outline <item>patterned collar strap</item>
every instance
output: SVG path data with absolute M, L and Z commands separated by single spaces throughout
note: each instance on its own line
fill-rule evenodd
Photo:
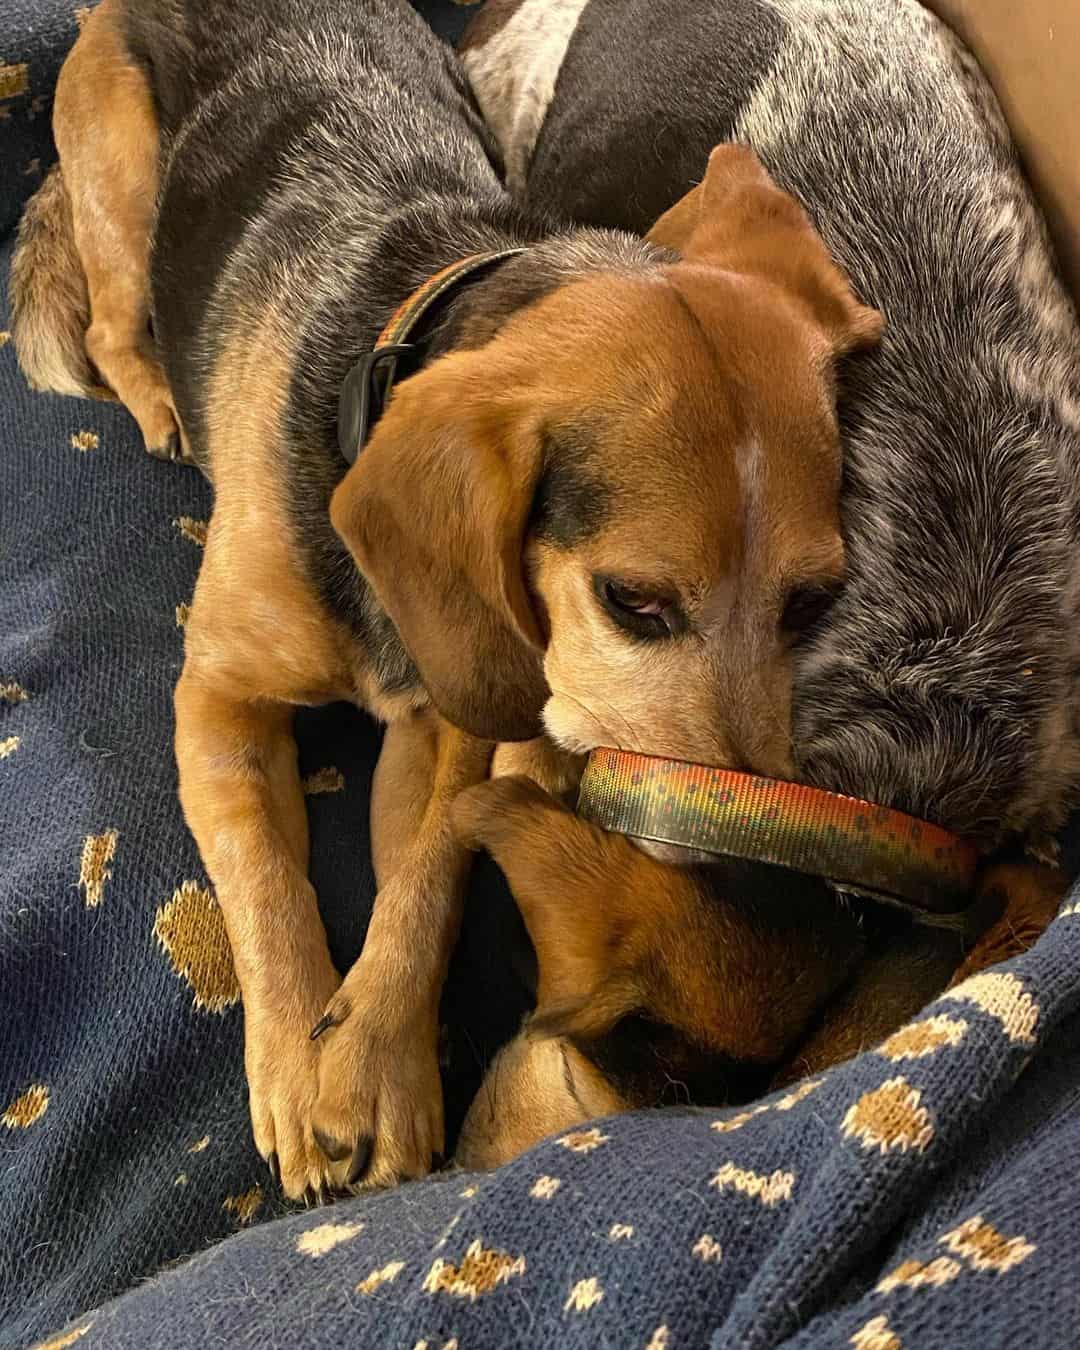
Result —
M 580 786 L 578 814 L 605 830 L 716 854 L 776 865 L 822 878 L 838 890 L 854 892 L 908 911 L 920 923 L 965 931 L 974 915 L 969 909 L 978 851 L 963 839 L 935 825 L 885 807 L 795 783 L 609 749 L 597 749 L 590 755 Z
M 351 368 L 344 381 L 339 399 L 338 426 L 339 450 L 348 464 L 354 463 L 387 403 L 398 375 L 414 373 L 422 358 L 423 346 L 414 338 L 422 322 L 462 281 L 503 260 L 526 251 L 521 247 L 472 255 L 454 262 L 433 275 L 403 301 L 386 324 L 372 349 Z

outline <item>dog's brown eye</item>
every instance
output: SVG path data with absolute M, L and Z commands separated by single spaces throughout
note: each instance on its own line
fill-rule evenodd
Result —
M 593 576 L 594 591 L 606 611 L 619 625 L 636 636 L 650 638 L 669 636 L 681 630 L 684 625 L 680 612 L 670 596 L 650 591 L 637 585 L 602 576 Z
M 781 621 L 783 628 L 790 633 L 798 635 L 807 632 L 823 618 L 837 598 L 838 589 L 830 586 L 814 584 L 795 588 L 789 595 L 785 604 Z
M 640 615 L 660 616 L 665 606 L 663 601 L 633 586 L 609 580 L 606 584 L 607 595 L 611 602 L 621 609 Z

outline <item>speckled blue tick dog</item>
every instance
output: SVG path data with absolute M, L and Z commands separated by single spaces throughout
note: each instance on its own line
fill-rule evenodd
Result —
M 819 637 L 800 652 L 796 740 L 802 777 L 930 817 L 991 845 L 1016 833 L 1041 844 L 1057 829 L 1080 778 L 1077 712 L 1080 461 L 1080 331 L 994 96 L 966 51 L 914 0 L 703 0 L 489 0 L 467 36 L 463 57 L 487 120 L 500 139 L 511 187 L 521 197 L 587 222 L 644 231 L 701 178 L 712 145 L 730 139 L 753 146 L 777 182 L 799 199 L 860 291 L 888 315 L 882 345 L 852 366 L 844 406 L 847 584 Z

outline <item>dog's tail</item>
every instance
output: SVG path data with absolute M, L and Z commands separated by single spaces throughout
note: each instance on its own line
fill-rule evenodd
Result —
M 75 243 L 72 208 L 60 167 L 56 164 L 24 210 L 13 255 L 10 283 L 14 343 L 19 363 L 30 385 L 39 390 L 79 396 L 91 396 L 99 382 L 95 377 L 85 349 L 85 336 L 89 321 L 89 297 L 86 277 Z

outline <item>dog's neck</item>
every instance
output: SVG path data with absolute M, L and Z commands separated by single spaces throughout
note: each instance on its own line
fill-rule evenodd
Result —
M 341 385 L 338 426 L 340 455 L 351 465 L 362 450 L 396 385 L 449 351 L 475 349 L 490 340 L 510 316 L 538 300 L 564 282 L 589 271 L 654 267 L 660 253 L 627 236 L 588 230 L 569 230 L 531 244 L 509 241 L 538 234 L 548 222 L 512 221 L 509 227 L 475 216 L 471 222 L 458 222 L 458 239 L 482 240 L 490 246 L 462 254 L 462 244 L 440 241 L 437 232 L 424 231 L 418 236 L 426 247 L 419 248 L 412 235 L 400 241 L 402 248 L 382 246 L 394 259 L 426 254 L 426 276 L 397 303 L 376 338 L 349 371 Z M 430 270 L 449 246 L 458 255 Z M 505 235 L 502 247 L 491 247 L 497 230 Z M 395 218 L 387 232 L 400 229 L 400 220 Z
M 389 308 L 382 317 L 387 320 L 394 309 L 440 271 L 468 255 L 522 251 L 456 286 L 423 327 L 428 361 L 457 348 L 481 346 L 515 312 L 575 278 L 596 271 L 624 271 L 654 266 L 669 255 L 628 233 L 572 227 L 549 216 L 520 208 L 507 196 L 478 203 L 454 198 L 411 206 L 394 215 L 380 231 L 373 250 L 372 271 L 379 275 Z
M 456 193 L 430 194 L 386 211 L 375 228 L 359 220 L 356 249 L 334 261 L 343 283 L 331 286 L 306 314 L 297 359 L 297 375 L 290 393 L 290 437 L 311 471 L 325 477 L 326 496 L 343 467 L 336 443 L 337 402 L 344 379 L 356 362 L 372 350 L 393 313 L 436 274 L 467 256 L 524 250 L 455 289 L 422 326 L 426 362 L 459 348 L 479 346 L 491 338 L 511 315 L 573 279 L 598 271 L 625 271 L 654 266 L 671 255 L 628 233 L 571 227 L 541 212 L 523 210 L 501 189 L 471 197 Z
M 522 247 L 507 250 L 468 255 L 435 273 L 399 305 L 369 353 L 365 353 L 348 374 L 341 389 L 339 409 L 339 448 L 344 459 L 351 464 L 364 447 L 375 423 L 380 417 L 397 381 L 419 371 L 429 358 L 431 343 L 448 304 L 466 287 L 507 260 L 523 253 Z

